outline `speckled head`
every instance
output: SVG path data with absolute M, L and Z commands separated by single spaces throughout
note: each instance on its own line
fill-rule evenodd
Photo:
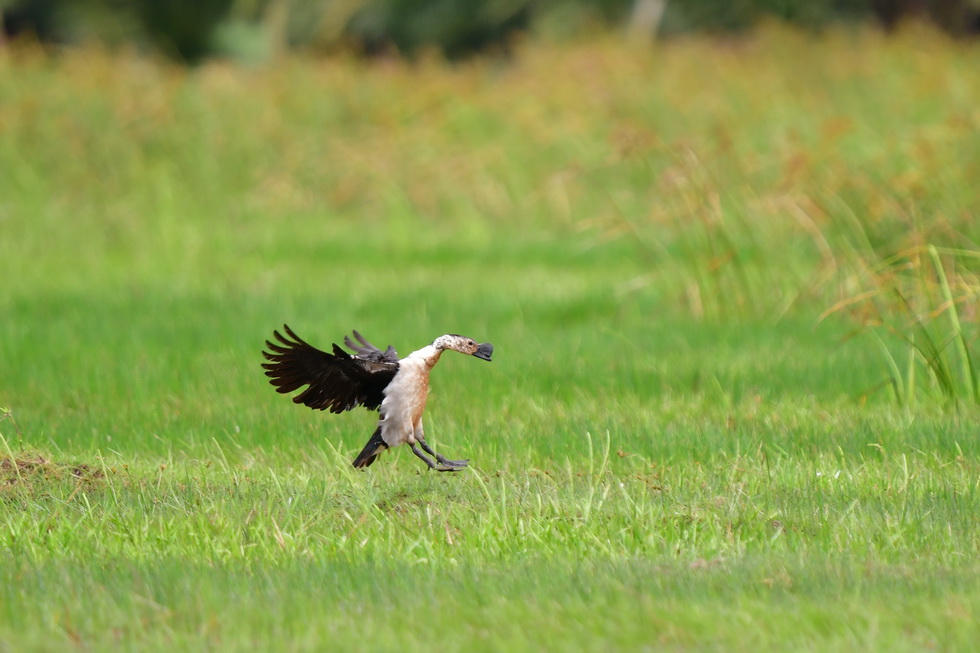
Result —
M 493 352 L 493 345 L 489 343 L 478 343 L 469 338 L 455 334 L 449 334 L 438 337 L 433 343 L 433 346 L 439 350 L 451 349 L 464 354 L 472 355 L 486 361 L 492 361 L 491 357 Z

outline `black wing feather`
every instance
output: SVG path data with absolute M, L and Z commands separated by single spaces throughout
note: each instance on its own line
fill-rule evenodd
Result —
M 351 332 L 360 344 L 356 344 L 349 336 L 345 336 L 344 343 L 347 348 L 356 352 L 356 358 L 373 363 L 378 363 L 384 365 L 398 362 L 398 356 L 396 351 L 390 344 L 385 352 L 383 352 L 364 338 L 358 331 L 354 330 Z
M 287 394 L 308 386 L 293 398 L 293 402 L 317 409 L 340 413 L 362 405 L 371 410 L 378 410 L 384 397 L 383 392 L 398 370 L 397 355 L 391 347 L 385 352 L 381 352 L 355 332 L 355 336 L 365 347 L 353 347 L 347 337 L 344 342 L 357 352 L 359 356 L 352 356 L 334 343 L 331 354 L 310 345 L 297 336 L 288 326 L 283 325 L 285 336 L 278 331 L 272 332 L 278 342 L 266 341 L 267 351 L 261 352 L 269 362 L 262 364 L 271 383 L 279 393 Z

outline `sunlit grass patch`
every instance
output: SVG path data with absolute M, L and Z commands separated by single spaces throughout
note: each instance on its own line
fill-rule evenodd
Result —
M 215 448 L 206 459 L 135 465 L 106 459 L 108 491 L 61 495 L 44 492 L 2 516 L 2 540 L 10 558 L 1 568 L 5 631 L 23 643 L 69 639 L 96 646 L 127 645 L 160 648 L 180 641 L 229 649 L 278 641 L 285 650 L 302 650 L 328 636 L 334 644 L 364 642 L 381 649 L 395 642 L 414 650 L 435 639 L 450 650 L 462 650 L 482 641 L 534 646 L 560 642 L 573 651 L 606 641 L 634 649 L 654 641 L 692 645 L 757 638 L 759 646 L 777 648 L 788 642 L 876 642 L 874 646 L 897 646 L 900 632 L 922 644 L 959 646 L 975 634 L 978 493 L 975 460 L 868 448 L 868 455 L 802 457 L 762 447 L 729 457 L 661 464 L 620 457 L 599 438 L 588 464 L 498 473 L 475 470 L 452 477 L 382 468 L 376 475 L 354 474 L 336 452 L 323 449 L 296 467 L 280 456 L 256 456 L 244 464 L 227 463 Z M 432 625 L 454 623 L 444 634 Z

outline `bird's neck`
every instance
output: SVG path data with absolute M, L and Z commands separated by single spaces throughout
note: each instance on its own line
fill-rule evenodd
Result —
M 439 349 L 430 344 L 420 349 L 413 352 L 409 355 L 409 358 L 420 360 L 424 363 L 427 368 L 432 368 L 439 360 L 443 351 L 442 349 Z

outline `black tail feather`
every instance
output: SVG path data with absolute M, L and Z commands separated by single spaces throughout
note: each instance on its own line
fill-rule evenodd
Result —
M 375 431 L 363 449 L 353 462 L 354 468 L 362 468 L 369 467 L 382 452 L 389 448 L 381 436 L 381 427 L 379 426 Z

